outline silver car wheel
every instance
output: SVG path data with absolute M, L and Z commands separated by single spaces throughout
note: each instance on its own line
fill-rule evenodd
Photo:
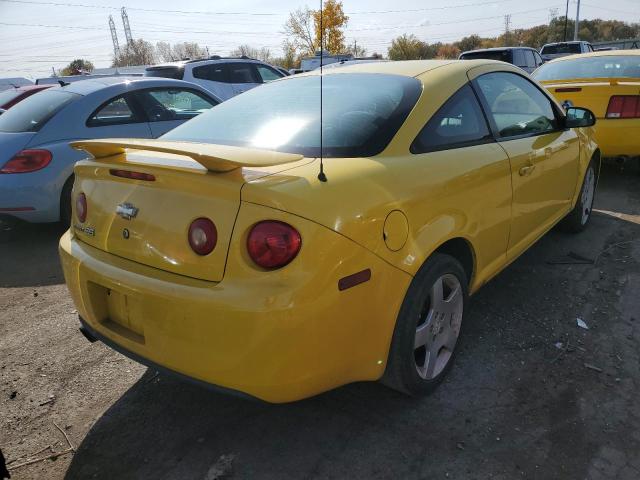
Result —
M 452 274 L 445 274 L 437 279 L 431 288 L 429 295 L 422 312 L 417 321 L 414 344 L 414 354 L 416 369 L 419 376 L 426 380 L 430 380 L 438 376 L 445 368 L 451 359 L 460 331 L 463 313 L 464 299 L 463 289 L 457 277 Z
M 581 197 L 581 211 L 582 209 L 581 223 L 583 226 L 587 222 L 590 216 L 593 202 L 594 198 L 595 188 L 595 175 L 593 167 L 590 166 L 587 171 L 585 176 L 584 185 Z

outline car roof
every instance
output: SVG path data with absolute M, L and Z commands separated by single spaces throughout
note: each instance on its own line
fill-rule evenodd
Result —
M 546 46 L 558 45 L 567 44 L 587 43 L 590 43 L 586 41 L 572 40 L 574 41 L 569 41 L 553 42 L 547 43 L 543 45 L 543 49 Z
M 165 68 L 172 67 L 184 67 L 185 65 L 189 65 L 203 63 L 219 63 L 238 62 L 265 63 L 260 60 L 248 57 L 220 57 L 216 58 L 197 59 L 189 60 L 184 60 L 164 63 L 156 65 L 149 66 L 144 70 L 152 70 Z
M 344 65 L 340 68 L 332 68 L 327 70 L 325 74 L 363 73 L 370 73 L 393 74 L 411 77 L 416 77 L 430 70 L 448 65 L 453 63 L 464 62 L 456 60 L 407 60 L 405 61 L 381 62 L 361 63 L 353 65 Z M 320 69 L 310 71 L 296 76 L 316 75 L 320 75 Z M 465 65 L 471 65 L 468 61 Z
M 640 56 L 640 50 L 636 49 L 634 50 L 614 50 L 598 51 L 579 54 L 575 54 L 554 59 L 546 63 L 554 63 L 564 61 L 569 61 L 581 58 L 599 57 L 612 56 Z
M 462 52 L 461 55 L 475 53 L 487 52 L 492 51 L 501 51 L 521 49 L 531 50 L 538 51 L 530 47 L 520 46 L 512 47 L 506 46 L 504 47 L 495 47 L 479 49 L 466 51 Z
M 108 77 L 83 80 L 71 83 L 62 88 L 66 91 L 82 95 L 86 95 L 102 89 L 108 87 L 121 84 L 135 84 L 141 88 L 147 87 L 173 85 L 188 85 L 193 86 L 192 84 L 179 80 L 164 78 L 160 78 L 133 76 L 116 76 L 112 77 Z

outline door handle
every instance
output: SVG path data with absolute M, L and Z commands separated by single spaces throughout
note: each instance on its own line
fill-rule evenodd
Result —
M 526 165 L 528 166 L 524 166 L 519 169 L 519 175 L 522 176 L 527 176 L 531 174 L 535 168 L 535 165 Z

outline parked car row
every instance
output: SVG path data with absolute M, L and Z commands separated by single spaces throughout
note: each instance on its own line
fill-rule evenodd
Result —
M 475 59 L 490 59 L 502 61 L 515 65 L 530 73 L 547 61 L 570 55 L 593 52 L 594 50 L 589 42 L 581 41 L 572 41 L 568 42 L 558 42 L 546 44 L 538 51 L 529 47 L 502 47 L 481 49 L 462 52 L 458 58 L 464 60 Z
M 484 59 L 399 62 L 353 62 L 293 77 L 255 60 L 215 58 L 150 67 L 142 78 L 88 80 L 35 93 L 0 115 L 0 212 L 31 221 L 66 221 L 71 227 L 59 242 L 62 267 L 85 333 L 142 362 L 202 382 L 274 402 L 298 400 L 350 382 L 374 379 L 405 393 L 420 395 L 432 391 L 451 369 L 469 297 L 556 224 L 576 233 L 589 224 L 603 154 L 640 154 L 640 57 L 639 53 L 600 52 L 555 59 L 540 66 L 530 75 L 516 66 Z M 541 64 L 540 55 L 530 49 L 511 50 L 510 61 Z

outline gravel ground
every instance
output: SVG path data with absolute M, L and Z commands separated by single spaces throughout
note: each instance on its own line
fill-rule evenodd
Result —
M 587 232 L 575 236 L 552 231 L 470 300 L 460 354 L 450 376 L 434 394 L 426 399 L 410 399 L 373 383 L 350 385 L 298 403 L 277 406 L 221 395 L 150 371 L 99 343 L 89 344 L 78 331 L 76 313 L 63 282 L 57 255 L 58 226 L 21 226 L 0 231 L 0 445 L 15 479 L 136 478 L 292 478 L 631 479 L 640 479 L 640 348 L 640 176 L 608 166 L 603 172 L 596 203 L 598 209 Z M 21 463 L 66 451 L 62 455 L 20 467 Z M 587 322 L 588 330 L 577 327 L 577 317 Z M 582 258 L 597 259 L 597 263 L 580 263 Z

